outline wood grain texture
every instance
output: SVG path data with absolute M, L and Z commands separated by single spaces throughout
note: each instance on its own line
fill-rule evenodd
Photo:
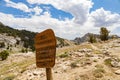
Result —
M 36 63 L 37 67 L 42 68 L 50 68 L 54 66 L 55 64 L 56 49 L 56 38 L 52 29 L 48 29 L 40 33 L 38 33 L 35 37 L 35 42 L 36 56 Z

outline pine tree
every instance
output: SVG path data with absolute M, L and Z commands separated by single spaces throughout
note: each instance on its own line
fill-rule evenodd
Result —
M 108 28 L 102 27 L 101 26 L 100 33 L 100 38 L 103 42 L 104 41 L 108 40 L 109 32 L 107 29 Z

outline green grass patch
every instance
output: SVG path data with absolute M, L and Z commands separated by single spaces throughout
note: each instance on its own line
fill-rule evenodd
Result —
M 104 60 L 104 64 L 108 66 L 111 66 L 111 61 L 113 61 L 109 58 Z
M 15 77 L 15 75 L 11 74 L 13 75 L 10 75 L 4 78 L 3 80 L 13 80 Z
M 103 68 L 103 65 L 99 64 L 95 65 L 96 68 Z
M 105 70 L 102 68 L 98 68 L 93 71 L 93 76 L 97 78 L 102 78 L 103 77 L 103 73 L 105 73 Z
M 60 58 L 64 58 L 69 56 L 67 52 L 64 53 L 59 55 Z
M 101 54 L 102 52 L 98 50 L 94 50 L 94 54 Z

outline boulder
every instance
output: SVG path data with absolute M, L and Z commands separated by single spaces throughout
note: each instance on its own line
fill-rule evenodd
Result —
M 86 48 L 77 50 L 79 52 L 84 53 L 89 52 L 87 53 L 92 52 L 92 49 L 89 49 Z
M 120 70 L 116 70 L 115 73 L 115 74 L 120 75 Z
M 112 67 L 116 67 L 116 68 L 120 67 L 120 62 L 118 58 L 113 58 L 111 62 Z

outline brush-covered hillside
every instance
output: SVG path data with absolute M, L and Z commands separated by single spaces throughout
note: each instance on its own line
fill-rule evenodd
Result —
M 7 46 L 11 45 L 15 45 L 15 44 L 18 45 L 21 43 L 22 43 L 21 46 L 23 44 L 24 49 L 25 48 L 29 48 L 34 51 L 35 50 L 33 45 L 34 43 L 34 38 L 36 34 L 36 33 L 24 30 L 20 30 L 14 29 L 8 26 L 6 26 L 1 23 L 0 24 L 0 36 L 1 34 L 0 38 L 1 40 L 0 41 L 2 42 L 2 39 Z M 13 42 L 14 44 L 12 44 Z
M 0 45 L 1 51 L 3 49 L 7 49 L 13 51 L 11 50 L 16 50 L 17 46 L 19 50 L 19 51 L 25 49 L 26 51 L 26 49 L 31 51 L 35 51 L 34 44 L 34 38 L 37 33 L 25 30 L 20 30 L 14 29 L 8 26 L 6 26 L 0 22 Z M 57 47 L 60 47 L 61 49 L 61 47 L 74 45 L 74 43 L 73 42 L 66 39 L 60 38 L 61 37 L 56 37 L 57 41 Z

